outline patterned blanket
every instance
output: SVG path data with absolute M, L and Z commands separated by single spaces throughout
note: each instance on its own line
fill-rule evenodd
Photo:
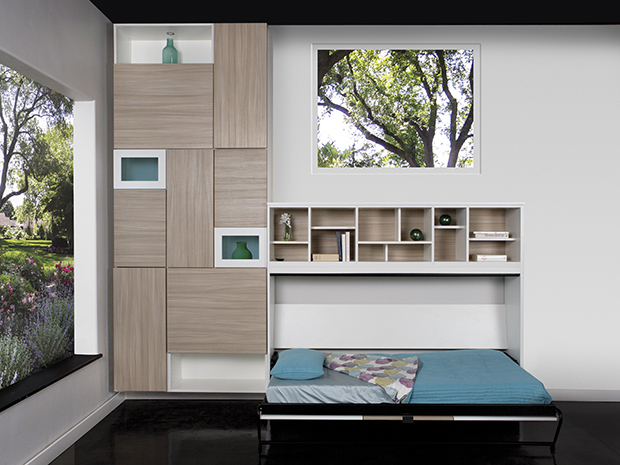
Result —
M 392 358 L 380 355 L 358 354 L 326 353 L 326 358 L 324 364 L 327 368 L 344 373 L 364 381 L 381 386 L 396 403 L 401 402 L 408 396 L 413 387 L 419 364 L 418 358 L 414 356 L 403 358 Z

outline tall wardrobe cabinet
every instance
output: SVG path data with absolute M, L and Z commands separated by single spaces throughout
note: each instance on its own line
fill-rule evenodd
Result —
M 267 346 L 267 277 L 264 239 L 267 220 L 267 28 L 265 24 L 115 25 L 114 119 L 114 388 L 118 391 L 257 392 L 264 390 Z M 172 35 L 180 58 L 177 64 L 161 64 L 161 50 Z M 254 257 L 235 261 L 229 249 L 246 242 Z

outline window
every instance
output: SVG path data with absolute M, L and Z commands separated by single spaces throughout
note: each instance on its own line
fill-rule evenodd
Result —
M 316 117 L 317 137 L 313 172 L 320 172 L 326 169 L 363 168 L 367 169 L 390 168 L 394 171 L 421 172 L 410 168 L 423 168 L 448 169 L 456 172 L 479 171 L 479 155 L 477 139 L 474 135 L 477 107 L 475 103 L 477 78 L 478 46 L 435 46 L 353 47 L 349 45 L 315 46 L 316 68 Z
M 8 67 L 0 64 L 0 127 L 4 136 L 0 141 L 0 168 L 3 174 L 0 186 L 0 292 L 0 387 L 4 388 L 54 363 L 74 354 L 73 177 L 73 100 L 31 80 Z

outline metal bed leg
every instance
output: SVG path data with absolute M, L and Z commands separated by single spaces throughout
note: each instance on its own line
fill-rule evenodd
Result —
M 556 449 L 556 445 L 562 425 L 563 421 L 563 414 L 561 410 L 556 406 L 556 415 L 558 419 L 558 423 L 556 429 L 554 437 L 552 444 L 550 448 L 552 454 L 555 454 Z

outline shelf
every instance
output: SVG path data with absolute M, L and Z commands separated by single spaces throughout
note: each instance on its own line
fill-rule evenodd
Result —
M 168 353 L 168 391 L 173 392 L 253 393 L 265 392 L 266 386 L 266 380 L 265 355 L 255 354 L 212 354 L 190 353 Z
M 316 265 L 312 260 L 313 254 L 338 254 L 337 232 L 350 234 L 350 262 L 358 264 L 391 265 L 410 264 L 414 266 L 423 266 L 427 264 L 439 264 L 449 266 L 472 265 L 476 271 L 481 267 L 491 267 L 491 262 L 475 262 L 475 255 L 506 255 L 507 261 L 499 265 L 519 268 L 521 259 L 521 206 L 503 206 L 497 207 L 471 206 L 291 206 L 270 204 L 271 229 L 270 266 L 293 262 L 300 265 L 304 262 Z M 278 218 L 283 212 L 291 213 L 296 219 L 299 227 L 294 228 L 294 241 L 287 242 L 280 239 L 284 232 L 283 226 L 278 224 Z M 508 231 L 511 237 L 472 237 L 473 231 Z M 419 229 L 422 233 L 422 241 L 413 241 L 410 236 L 412 229 Z M 441 215 L 451 215 L 451 225 L 440 224 Z
M 215 242 L 215 267 L 266 267 L 266 262 L 265 242 L 266 234 L 266 228 L 214 228 Z M 233 258 L 232 255 L 237 248 L 239 242 L 245 242 L 245 246 L 251 252 L 251 258 Z
M 172 37 L 179 56 L 178 63 L 213 63 L 213 26 L 209 24 L 118 24 L 114 26 L 115 40 L 115 63 L 151 64 L 162 63 L 162 50 L 166 45 L 167 38 Z M 168 33 L 175 34 L 169 37 Z
M 114 189 L 166 189 L 166 150 L 114 150 Z

